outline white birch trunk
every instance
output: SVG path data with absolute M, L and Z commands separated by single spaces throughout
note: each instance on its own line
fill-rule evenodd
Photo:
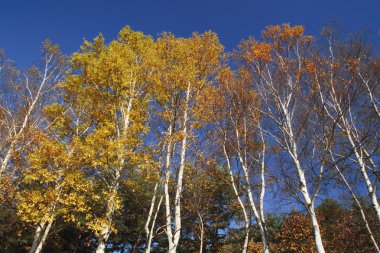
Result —
M 104 253 L 107 241 L 112 231 L 112 225 L 116 202 L 116 196 L 118 191 L 119 185 L 120 174 L 118 174 L 117 177 L 115 184 L 112 188 L 111 192 L 111 196 L 107 202 L 106 221 L 105 225 L 104 223 L 102 229 L 98 238 L 98 246 L 96 250 L 96 253 Z
M 29 252 L 30 253 L 39 253 L 41 252 L 51 228 L 52 224 L 54 221 L 54 216 L 52 215 L 49 220 L 48 222 L 41 222 L 38 226 L 36 230 L 35 236 L 33 242 L 32 247 Z
M 246 161 L 241 154 L 240 135 L 239 131 L 236 125 L 235 126 L 235 132 L 237 144 L 238 145 L 237 150 L 239 160 L 241 165 L 243 169 L 245 180 L 247 184 L 247 191 L 250 207 L 253 213 L 258 226 L 259 226 L 260 233 L 261 237 L 263 243 L 264 253 L 270 253 L 269 244 L 268 239 L 267 241 L 266 229 L 264 226 L 263 217 L 258 211 L 256 207 L 256 204 L 254 200 L 252 190 L 250 185 L 251 180 L 250 179 L 248 168 Z M 264 199 L 262 194 L 265 192 L 262 190 L 260 198 Z M 261 208 L 262 215 L 263 215 L 263 208 Z M 265 188 L 265 184 L 264 182 L 264 186 Z M 260 176 L 263 177 L 263 175 Z
M 150 234 L 150 230 L 149 228 L 150 222 L 152 218 L 155 205 L 155 203 L 157 192 L 158 185 L 157 182 L 154 188 L 154 193 L 151 202 L 150 210 L 149 211 L 147 220 L 144 227 L 146 235 L 147 241 L 149 238 Z
M 270 69 L 266 68 L 265 72 L 258 70 L 259 74 L 263 79 L 262 84 L 261 82 L 257 83 L 259 92 L 263 103 L 267 110 L 265 114 L 274 121 L 278 128 L 280 137 L 277 137 L 277 134 L 267 130 L 265 132 L 285 150 L 289 154 L 295 165 L 295 171 L 300 184 L 300 192 L 303 198 L 305 207 L 312 222 L 315 242 L 317 251 L 319 253 L 325 253 L 318 222 L 314 208 L 314 203 L 318 190 L 319 186 L 311 198 L 308 190 L 307 181 L 305 177 L 305 172 L 302 167 L 297 148 L 297 143 L 293 131 L 293 126 L 294 114 L 298 108 L 301 101 L 297 101 L 295 97 L 295 93 L 298 89 L 297 84 L 289 74 L 278 87 L 278 84 L 273 82 Z M 285 63 L 283 57 L 278 53 L 281 67 L 285 67 Z M 299 53 L 296 47 L 296 53 L 299 63 L 301 62 Z M 323 170 L 321 169 L 318 182 L 320 184 Z M 301 64 L 299 64 L 299 69 L 301 68 Z
M 318 253 L 324 253 L 325 251 L 322 240 L 319 225 L 318 220 L 316 214 L 315 215 L 314 205 L 312 205 L 311 209 L 310 207 L 309 215 L 311 216 L 312 226 L 313 224 L 313 229 L 315 240 L 316 248 Z
M 29 107 L 23 119 L 20 128 L 16 125 L 12 126 L 14 130 L 14 135 L 10 144 L 4 156 L 1 160 L 0 171 L 0 178 L 5 171 L 8 165 L 11 158 L 12 154 L 16 149 L 22 135 L 25 131 L 30 120 L 29 120 L 36 107 L 36 106 L 39 101 L 44 88 L 49 79 L 52 79 L 53 71 L 52 73 L 48 73 L 52 68 L 51 64 L 53 55 L 47 56 L 46 54 L 45 58 L 46 60 L 42 80 L 34 97 L 31 91 L 29 89 L 28 82 L 27 80 L 26 87 L 30 96 Z M 59 80 L 60 74 L 59 72 L 52 81 L 55 85 Z
M 266 147 L 265 140 L 261 129 L 259 126 L 262 144 L 261 161 L 261 169 L 260 173 L 261 181 L 261 190 L 260 194 L 259 201 L 260 214 L 261 218 L 264 228 L 266 228 L 265 222 L 264 209 L 264 200 L 266 188 L 265 173 L 265 161 Z
M 312 223 L 313 229 L 316 248 L 318 253 L 323 253 L 325 252 L 324 247 L 322 241 L 319 225 L 317 217 L 315 211 L 314 202 L 311 198 L 308 191 L 307 184 L 307 183 L 304 172 L 301 168 L 301 166 L 298 159 L 295 159 L 295 156 L 293 156 L 297 171 L 300 182 L 300 185 L 301 193 L 305 202 L 306 208 L 310 217 Z
M 296 145 L 293 141 L 293 152 L 292 157 L 295 163 L 298 176 L 300 183 L 301 194 L 302 194 L 306 207 L 312 223 L 315 242 L 316 248 L 318 253 L 325 253 L 325 252 L 322 240 L 318 221 L 315 211 L 314 202 L 311 198 L 308 191 L 307 184 L 307 183 L 304 172 L 301 167 L 300 163 L 296 155 L 297 151 Z
M 42 235 L 44 231 L 46 222 L 40 222 L 37 226 L 37 227 L 34 238 L 32 246 L 29 252 L 29 253 L 33 253 L 37 251 L 36 250 L 38 246 L 41 239 Z
M 373 107 L 378 117 L 380 118 L 380 113 L 379 102 L 377 98 L 375 98 L 373 93 L 369 85 L 369 81 L 367 78 L 367 81 L 359 71 L 359 75 L 365 85 L 369 97 Z
M 269 253 L 270 251 L 269 242 L 267 236 L 268 236 L 267 231 L 266 222 L 265 224 L 264 205 L 264 200 L 266 188 L 265 173 L 265 156 L 266 148 L 265 141 L 263 136 L 262 131 L 260 131 L 262 142 L 263 148 L 262 146 L 261 161 L 261 169 L 260 173 L 261 181 L 261 190 L 259 198 L 260 219 L 261 219 L 262 226 L 262 230 L 261 232 L 263 236 L 264 253 Z
M 232 167 L 230 161 L 230 159 L 227 152 L 225 144 L 223 144 L 223 149 L 225 158 L 227 163 L 227 167 L 229 172 L 231 183 L 232 186 L 236 197 L 241 208 L 243 213 L 245 223 L 245 227 L 246 231 L 245 238 L 243 246 L 242 253 L 246 253 L 248 248 L 249 236 L 249 232 L 250 222 L 248 216 L 247 211 L 243 202 L 240 196 L 236 186 L 233 174 Z
M 376 194 L 376 192 L 369 177 L 367 173 L 366 166 L 366 165 L 362 156 L 359 152 L 358 148 L 354 141 L 350 131 L 347 127 L 346 129 L 346 133 L 352 148 L 353 148 L 355 156 L 359 164 L 359 166 L 360 172 L 363 178 L 370 198 L 372 206 L 376 214 L 378 221 L 380 221 L 380 208 L 378 200 Z
M 106 248 L 105 241 L 101 240 L 103 241 L 99 241 L 98 246 L 96 250 L 96 253 L 104 253 L 105 251 L 105 246 Z
M 17 139 L 14 139 L 8 149 L 1 163 L 0 170 L 0 178 L 4 172 L 5 172 L 11 157 L 11 155 L 14 151 L 16 142 L 17 142 Z
M 314 202 L 317 192 L 315 192 L 315 197 L 311 198 L 308 190 L 307 181 L 305 177 L 305 173 L 301 166 L 301 164 L 298 155 L 297 143 L 294 137 L 291 119 L 291 115 L 289 113 L 287 106 L 290 102 L 291 96 L 289 96 L 289 99 L 286 105 L 280 101 L 281 107 L 285 115 L 286 121 L 284 132 L 286 132 L 288 137 L 288 141 L 290 142 L 290 147 L 289 153 L 292 158 L 295 165 L 298 177 L 300 181 L 300 188 L 304 201 L 304 203 L 310 217 L 312 223 L 315 242 L 316 248 L 318 253 L 325 253 L 325 250 L 323 244 L 321 235 L 318 220 L 315 211 Z
M 112 231 L 112 226 L 113 218 L 116 206 L 116 200 L 120 185 L 121 173 L 123 169 L 125 162 L 124 157 L 119 157 L 120 161 L 120 167 L 116 169 L 115 176 L 112 182 L 109 190 L 110 194 L 110 197 L 107 202 L 106 217 L 106 222 L 103 227 L 98 238 L 98 245 L 95 253 L 104 253 L 105 251 L 107 241 Z M 127 105 L 126 112 L 122 106 L 121 110 L 123 119 L 122 129 L 122 133 L 123 137 L 127 137 L 128 130 L 130 123 L 130 114 L 132 109 L 133 99 L 134 98 L 130 98 Z
M 198 216 L 200 220 L 200 246 L 199 253 L 203 253 L 204 232 L 204 225 L 202 217 L 200 213 L 198 211 Z
M 168 131 L 168 135 L 169 141 L 168 139 L 166 158 L 165 171 L 166 169 L 165 176 L 164 187 L 165 201 L 166 223 L 166 227 L 165 231 L 167 235 L 169 249 L 173 248 L 173 244 L 172 240 L 173 234 L 172 235 L 171 218 L 172 218 L 171 211 L 170 200 L 169 189 L 169 185 L 171 173 L 170 168 L 171 163 L 172 143 L 171 137 L 172 137 L 173 126 L 173 122 L 171 120 L 169 123 Z
M 352 118 L 351 111 L 350 107 L 348 110 L 349 116 L 344 113 L 339 102 L 339 100 L 332 81 L 331 82 L 330 100 L 326 99 L 322 91 L 319 92 L 322 103 L 330 105 L 333 111 L 340 116 L 334 117 L 328 106 L 324 105 L 324 108 L 327 114 L 331 119 L 335 121 L 339 129 L 343 131 L 346 135 L 351 147 L 354 152 L 355 157 L 359 165 L 359 171 L 362 176 L 366 186 L 367 191 L 371 201 L 372 207 L 376 214 L 378 221 L 380 221 L 380 208 L 378 200 L 376 195 L 376 191 L 367 173 L 366 165 L 362 155 L 364 150 L 364 153 L 368 153 L 366 149 L 360 145 L 360 138 L 355 138 L 355 133 L 354 135 L 353 130 L 357 130 L 354 124 L 349 122 L 348 117 Z M 377 110 L 376 103 L 375 102 L 373 105 Z M 358 144 L 354 143 L 357 139 Z M 369 93 L 371 94 L 369 87 L 366 88 L 369 89 Z M 371 102 L 372 101 L 373 97 L 371 97 Z M 339 118 L 342 120 L 339 122 Z M 367 87 L 369 85 L 366 83 Z
M 267 239 L 266 230 L 264 227 L 261 216 L 258 211 L 256 207 L 256 205 L 253 198 L 253 194 L 250 186 L 247 187 L 247 192 L 250 206 L 251 210 L 252 210 L 258 226 L 259 226 L 260 233 L 263 244 L 264 249 L 264 253 L 268 253 L 270 252 L 269 247 L 269 243 Z M 244 164 L 243 166 L 243 170 L 245 175 L 245 178 L 249 185 L 249 177 L 247 169 Z
M 366 169 L 366 165 L 360 151 L 365 148 L 358 146 L 355 142 L 355 138 L 354 134 L 351 129 L 351 125 L 346 117 L 342 112 L 342 110 L 339 104 L 335 94 L 335 90 L 333 89 L 331 94 L 333 98 L 330 103 L 333 105 L 333 109 L 340 115 L 341 115 L 342 123 L 337 125 L 346 135 L 352 149 L 353 149 L 355 157 L 359 165 L 359 171 L 362 176 L 371 201 L 372 206 L 376 214 L 378 221 L 380 221 L 380 208 L 376 194 L 376 192 L 368 175 Z M 325 105 L 325 110 L 327 111 L 329 116 L 334 120 L 335 120 L 332 115 L 329 111 Z M 324 98 L 321 92 L 321 94 L 322 102 Z
M 24 117 L 22 124 L 19 129 L 15 133 L 12 141 L 4 157 L 1 162 L 0 171 L 0 177 L 1 177 L 3 173 L 4 173 L 9 162 L 12 154 L 15 150 L 18 143 L 27 126 L 30 117 L 35 108 L 36 105 L 40 97 L 40 95 L 42 88 L 43 88 L 46 81 L 46 76 L 45 76 L 42 82 L 36 95 L 33 99 L 32 103 L 31 103 L 25 116 Z
M 185 109 L 183 117 L 183 129 L 182 133 L 183 137 L 180 158 L 180 166 L 177 177 L 177 183 L 175 199 L 175 207 L 174 220 L 175 224 L 174 228 L 175 228 L 172 240 L 173 240 L 173 244 L 171 249 L 168 250 L 171 252 L 176 252 L 180 238 L 181 230 L 181 203 L 183 184 L 183 176 L 185 165 L 186 160 L 187 140 L 187 130 L 188 114 L 190 98 L 191 85 L 189 81 L 186 94 L 186 100 Z
M 247 253 L 248 249 L 249 239 L 249 228 L 250 226 L 249 221 L 245 221 L 245 237 L 243 247 L 242 253 Z M 246 219 L 249 217 L 245 218 Z
M 60 190 L 61 186 L 58 182 L 62 177 L 62 171 L 61 169 L 58 173 L 57 185 L 56 185 L 54 190 L 59 193 L 58 194 L 56 201 L 50 206 L 49 210 L 46 215 L 50 215 L 47 220 L 48 221 L 41 221 L 38 225 L 33 242 L 31 249 L 28 253 L 37 253 L 41 252 L 51 228 L 52 225 L 55 219 L 55 217 L 54 213 L 59 202 L 61 194 Z
M 151 247 L 154 231 L 155 224 L 157 217 L 159 211 L 162 203 L 163 197 L 164 196 L 161 196 L 158 204 L 156 210 L 155 214 L 153 218 L 151 228 L 149 233 L 149 237 L 147 243 L 147 248 L 145 252 L 148 253 L 151 251 Z

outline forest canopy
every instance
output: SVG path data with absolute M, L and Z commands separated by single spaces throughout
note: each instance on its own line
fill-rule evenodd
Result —
M 340 37 L 332 27 L 324 27 L 318 37 L 306 34 L 303 26 L 286 24 L 265 27 L 261 34 L 241 40 L 234 50 L 226 51 L 215 32 L 194 33 L 185 39 L 166 32 L 155 38 L 125 26 L 116 39 L 107 42 L 101 33 L 92 40 L 84 40 L 83 45 L 72 55 L 63 55 L 59 46 L 48 40 L 43 42 L 40 62 L 25 70 L 17 68 L 17 64 L 6 56 L 6 50 L 0 50 L 0 252 L 226 252 L 277 252 L 281 253 L 302 252 L 380 252 L 380 207 L 377 188 L 380 172 L 380 54 L 362 34 Z

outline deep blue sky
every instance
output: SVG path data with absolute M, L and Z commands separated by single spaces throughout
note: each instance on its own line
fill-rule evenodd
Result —
M 77 50 L 82 43 L 84 38 L 91 39 L 101 31 L 108 41 L 115 38 L 119 30 L 125 25 L 129 25 L 134 29 L 155 36 L 164 31 L 170 31 L 179 36 L 188 36 L 194 31 L 202 32 L 210 29 L 218 33 L 221 41 L 229 51 L 242 39 L 252 35 L 258 37 L 262 29 L 267 25 L 288 22 L 292 24 L 301 24 L 305 26 L 308 34 L 318 34 L 321 27 L 330 20 L 335 19 L 339 20 L 344 26 L 346 33 L 368 29 L 371 33 L 371 39 L 376 48 L 380 48 L 380 0 L 269 0 L 236 0 L 232 1 L 222 0 L 189 0 L 185 1 L 177 0 L 110 0 L 106 1 L 96 0 L 62 0 L 58 1 L 26 0 L 0 0 L 0 47 L 5 49 L 8 57 L 13 58 L 17 64 L 23 67 L 38 59 L 41 43 L 44 39 L 49 38 L 61 45 L 63 52 L 69 54 Z

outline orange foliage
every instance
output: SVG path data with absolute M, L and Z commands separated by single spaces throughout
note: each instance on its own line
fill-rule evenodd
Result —
M 250 37 L 247 41 L 243 41 L 240 46 L 243 52 L 244 52 L 243 57 L 245 61 L 251 62 L 256 60 L 260 60 L 266 62 L 270 62 L 271 60 L 271 46 L 269 43 L 263 42 L 258 42 L 254 40 Z
M 285 24 L 266 27 L 262 34 L 263 38 L 268 39 L 283 40 L 283 41 L 287 40 L 291 38 L 298 38 L 302 36 L 303 36 L 304 31 L 304 27 L 302 26 L 294 26 L 292 28 L 289 24 L 285 23 Z
M 280 233 L 276 235 L 278 242 L 276 246 L 276 252 L 291 253 L 308 253 L 315 252 L 314 240 L 312 227 L 310 223 L 310 218 L 306 215 L 294 213 L 286 219 L 281 229 Z
M 314 72 L 316 68 L 315 63 L 307 59 L 304 60 L 304 65 L 307 72 L 308 74 L 309 72 L 309 74 Z

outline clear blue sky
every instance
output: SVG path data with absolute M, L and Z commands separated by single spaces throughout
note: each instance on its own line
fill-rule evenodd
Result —
M 242 39 L 252 35 L 258 37 L 262 29 L 267 25 L 288 22 L 292 24 L 301 24 L 305 26 L 308 34 L 318 34 L 320 28 L 330 20 L 335 19 L 339 20 L 344 26 L 346 33 L 368 29 L 371 33 L 371 39 L 376 48 L 380 48 L 380 0 L 260 0 L 236 0 L 232 1 L 222 0 L 189 0 L 185 1 L 177 0 L 110 0 L 106 1 L 96 0 L 62 0 L 58 1 L 26 0 L 0 0 L 0 47 L 5 49 L 8 57 L 13 58 L 17 64 L 23 67 L 38 59 L 41 43 L 44 39 L 49 38 L 61 45 L 64 53 L 69 54 L 77 50 L 82 43 L 83 38 L 92 39 L 101 31 L 108 41 L 115 38 L 119 30 L 125 25 L 129 25 L 134 29 L 155 36 L 164 31 L 170 31 L 179 36 L 188 36 L 194 31 L 202 32 L 210 29 L 218 33 L 221 41 L 229 51 Z

